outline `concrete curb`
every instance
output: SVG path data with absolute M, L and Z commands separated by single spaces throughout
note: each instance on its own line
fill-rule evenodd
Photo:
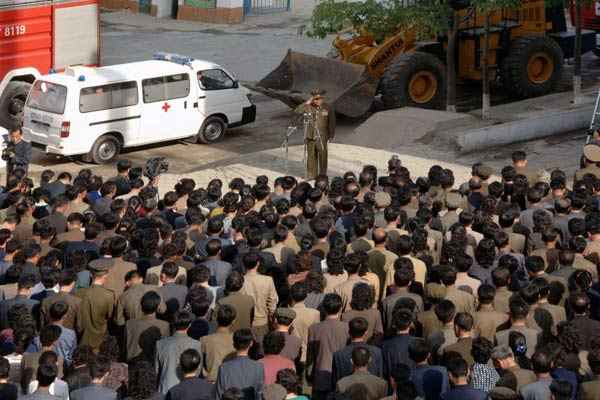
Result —
M 467 131 L 457 136 L 456 141 L 461 154 L 467 153 L 495 146 L 511 144 L 566 132 L 587 128 L 594 108 L 594 103 L 586 103 L 570 109 L 560 110 L 553 110 L 549 113 L 519 120 Z

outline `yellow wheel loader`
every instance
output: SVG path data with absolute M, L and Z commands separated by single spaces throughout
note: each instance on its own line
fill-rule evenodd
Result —
M 282 101 L 292 107 L 307 99 L 311 90 L 315 88 L 326 90 L 328 101 L 334 105 L 337 113 L 351 117 L 360 117 L 369 110 L 376 95 L 386 108 L 406 106 L 441 109 L 445 107 L 447 39 L 443 37 L 422 41 L 416 41 L 417 29 L 407 26 L 378 42 L 367 32 L 355 32 L 351 35 L 339 34 L 333 42 L 335 58 L 318 57 L 289 50 L 281 64 L 251 88 Z M 553 91 L 560 79 L 564 59 L 574 57 L 575 33 L 567 31 L 563 7 L 546 8 L 543 0 L 523 0 L 518 10 L 501 9 L 491 12 L 488 39 L 488 75 L 490 80 L 500 79 L 504 89 L 513 96 L 523 98 L 547 94 Z M 482 80 L 482 53 L 484 38 L 484 15 L 470 6 L 458 11 L 459 23 L 455 58 L 457 78 L 461 82 Z M 583 30 L 582 35 L 582 54 L 596 48 L 595 32 Z

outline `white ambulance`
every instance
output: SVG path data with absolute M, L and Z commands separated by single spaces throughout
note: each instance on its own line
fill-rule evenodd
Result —
M 249 99 L 249 90 L 240 86 L 233 75 L 217 64 L 174 54 L 157 53 L 152 60 L 95 68 L 75 66 L 67 68 L 64 72 L 45 75 L 36 80 L 28 96 L 24 110 L 23 127 L 24 138 L 49 153 L 67 156 L 82 155 L 84 160 L 99 163 L 108 163 L 117 156 L 122 148 L 191 137 L 202 143 L 212 143 L 222 138 L 227 129 L 255 121 L 256 107 Z

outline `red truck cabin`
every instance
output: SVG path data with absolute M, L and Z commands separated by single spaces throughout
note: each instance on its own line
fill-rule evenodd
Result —
M 20 122 L 22 108 L 31 85 L 38 76 L 48 73 L 51 69 L 61 70 L 70 65 L 99 65 L 99 0 L 0 0 L 0 125 L 8 128 Z

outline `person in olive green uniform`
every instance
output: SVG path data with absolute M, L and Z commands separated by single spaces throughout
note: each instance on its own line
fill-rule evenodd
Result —
M 327 153 L 328 141 L 334 138 L 336 125 L 335 116 L 335 112 L 331 106 L 325 103 L 323 98 L 324 92 L 319 90 L 315 90 L 311 93 L 312 97 L 308 101 L 298 106 L 295 111 L 300 114 L 309 114 L 308 123 L 305 140 L 306 150 L 306 179 L 313 179 L 322 174 L 327 174 L 328 152 Z
M 90 287 L 78 289 L 74 294 L 81 299 L 77 320 L 77 330 L 82 336 L 80 344 L 84 344 L 89 345 L 96 350 L 99 350 L 100 345 L 106 337 L 108 329 L 108 322 L 113 316 L 116 299 L 116 294 L 112 291 L 104 288 L 109 268 L 108 264 L 95 264 L 91 270 L 93 280 Z
M 585 167 L 576 171 L 574 180 L 577 181 L 581 180 L 587 174 L 591 174 L 600 179 L 600 140 L 594 140 L 584 146 L 583 152 Z

